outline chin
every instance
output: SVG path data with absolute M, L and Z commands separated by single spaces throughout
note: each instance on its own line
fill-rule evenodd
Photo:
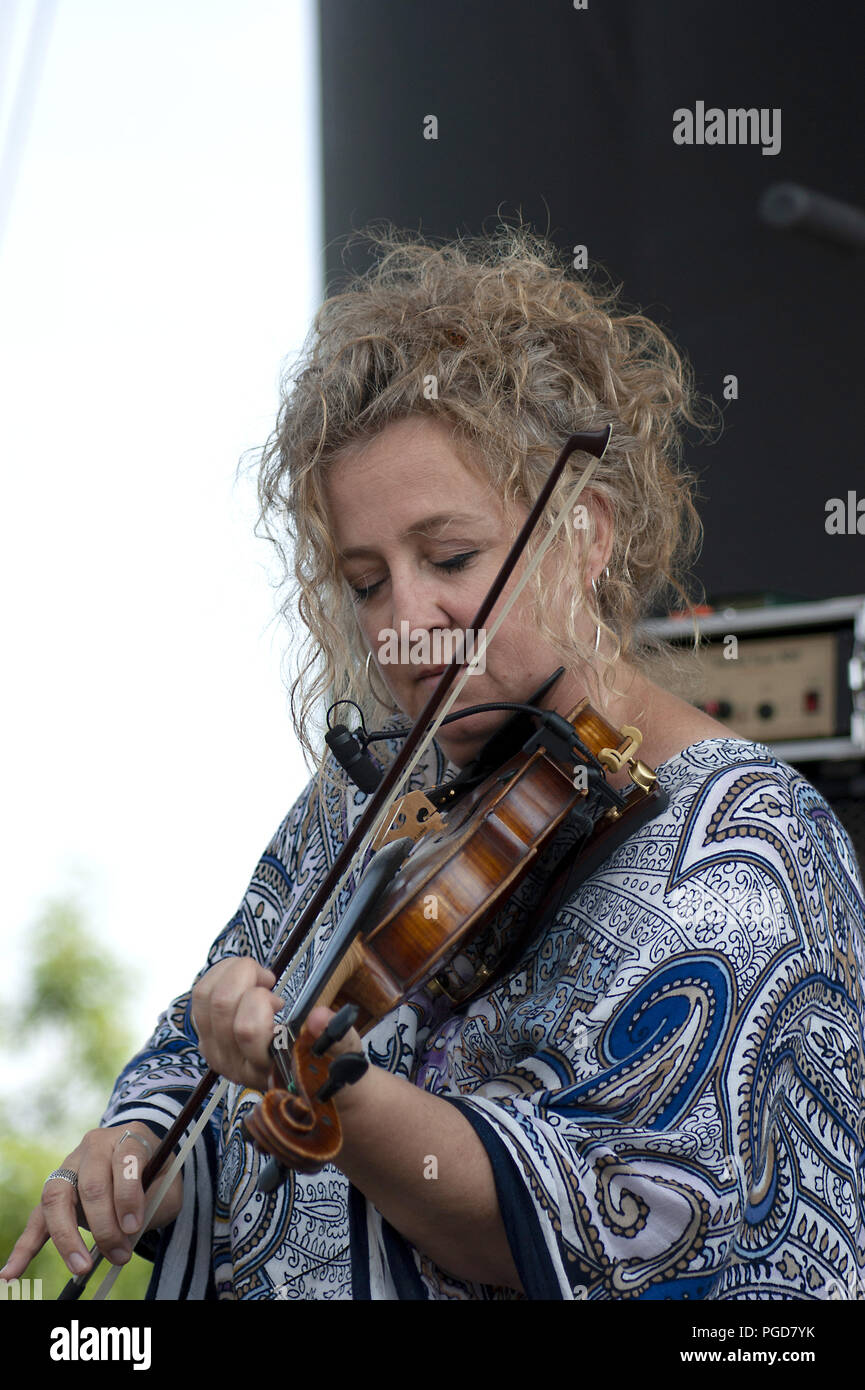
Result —
M 497 710 L 468 716 L 448 726 L 437 735 L 436 741 L 449 760 L 458 766 L 464 766 L 474 758 L 488 738 L 510 717 L 510 712 Z M 486 675 L 469 677 L 450 713 L 456 713 L 471 706 L 516 698 L 511 694 L 503 692 L 497 683 L 490 681 Z M 403 706 L 413 723 L 418 718 L 430 694 L 435 687 L 433 682 L 425 680 L 414 685 Z
M 441 731 L 436 740 L 448 759 L 458 767 L 464 767 L 477 756 L 484 744 L 509 717 L 508 711 L 496 711 L 465 718 Z

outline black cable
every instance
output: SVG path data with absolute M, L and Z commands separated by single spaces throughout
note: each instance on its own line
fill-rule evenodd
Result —
M 441 722 L 441 727 L 459 719 L 478 713 L 501 710 L 529 714 L 539 718 L 546 725 L 579 749 L 589 763 L 600 766 L 597 759 L 582 742 L 571 725 L 557 712 L 544 709 L 528 704 L 501 701 L 487 703 L 469 707 L 447 716 Z M 383 730 L 364 736 L 365 745 L 386 739 L 400 736 L 401 730 Z
M 360 720 L 360 726 L 366 737 L 366 732 L 363 712 L 360 706 L 352 700 L 344 698 L 336 701 L 328 708 L 326 716 L 328 727 L 332 729 L 331 720 L 331 715 L 333 710 L 340 704 L 345 703 L 350 705 L 357 710 Z

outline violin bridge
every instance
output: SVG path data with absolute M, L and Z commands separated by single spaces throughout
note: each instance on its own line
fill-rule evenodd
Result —
M 372 842 L 372 849 L 376 851 L 389 842 L 399 838 L 410 838 L 416 841 L 429 830 L 442 831 L 445 827 L 445 822 L 435 806 L 421 790 L 408 793 L 393 803 L 386 814 L 386 818 L 382 828 Z

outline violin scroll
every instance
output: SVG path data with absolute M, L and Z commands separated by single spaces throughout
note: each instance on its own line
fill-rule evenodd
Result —
M 333 1098 L 345 1085 L 355 1084 L 367 1070 L 369 1065 L 363 1053 L 343 1053 L 331 1058 L 328 1051 L 355 1023 L 358 1011 L 354 1005 L 346 1005 L 333 1018 L 319 1037 L 314 1040 L 305 1025 L 290 1054 L 291 1064 L 290 1076 L 284 1076 L 274 1067 L 271 1072 L 268 1091 L 245 1119 L 244 1126 L 247 1137 L 284 1167 L 313 1174 L 333 1160 L 341 1148 L 342 1133 Z

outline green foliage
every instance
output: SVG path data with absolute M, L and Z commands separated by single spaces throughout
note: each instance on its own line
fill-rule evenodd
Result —
M 39 1201 L 44 1178 L 77 1146 L 86 1131 L 96 1126 L 115 1079 L 135 1049 L 122 1023 L 128 992 L 121 968 L 86 931 L 80 910 L 75 903 L 49 901 L 29 938 L 26 974 L 18 1001 L 4 1009 L 0 1025 L 4 1052 L 19 1056 L 26 1075 L 17 1095 L 0 1099 L 0 1265 L 7 1257 Z M 56 1298 L 70 1274 L 51 1243 L 36 1256 L 23 1277 L 41 1280 L 44 1299 Z M 112 1298 L 143 1299 L 152 1269 L 148 1262 L 135 1255 L 120 1276 Z M 91 1299 L 109 1265 L 106 1261 L 90 1281 L 83 1297 Z
M 97 1103 L 110 1093 L 116 1075 L 134 1049 L 121 1021 L 129 993 L 121 969 L 87 933 L 77 905 L 53 901 L 47 905 L 31 939 L 28 977 L 13 1024 L 16 1035 L 34 1042 L 48 1036 L 59 1065 L 33 1095 L 44 1118 L 80 1114 L 82 1098 L 90 1091 Z

